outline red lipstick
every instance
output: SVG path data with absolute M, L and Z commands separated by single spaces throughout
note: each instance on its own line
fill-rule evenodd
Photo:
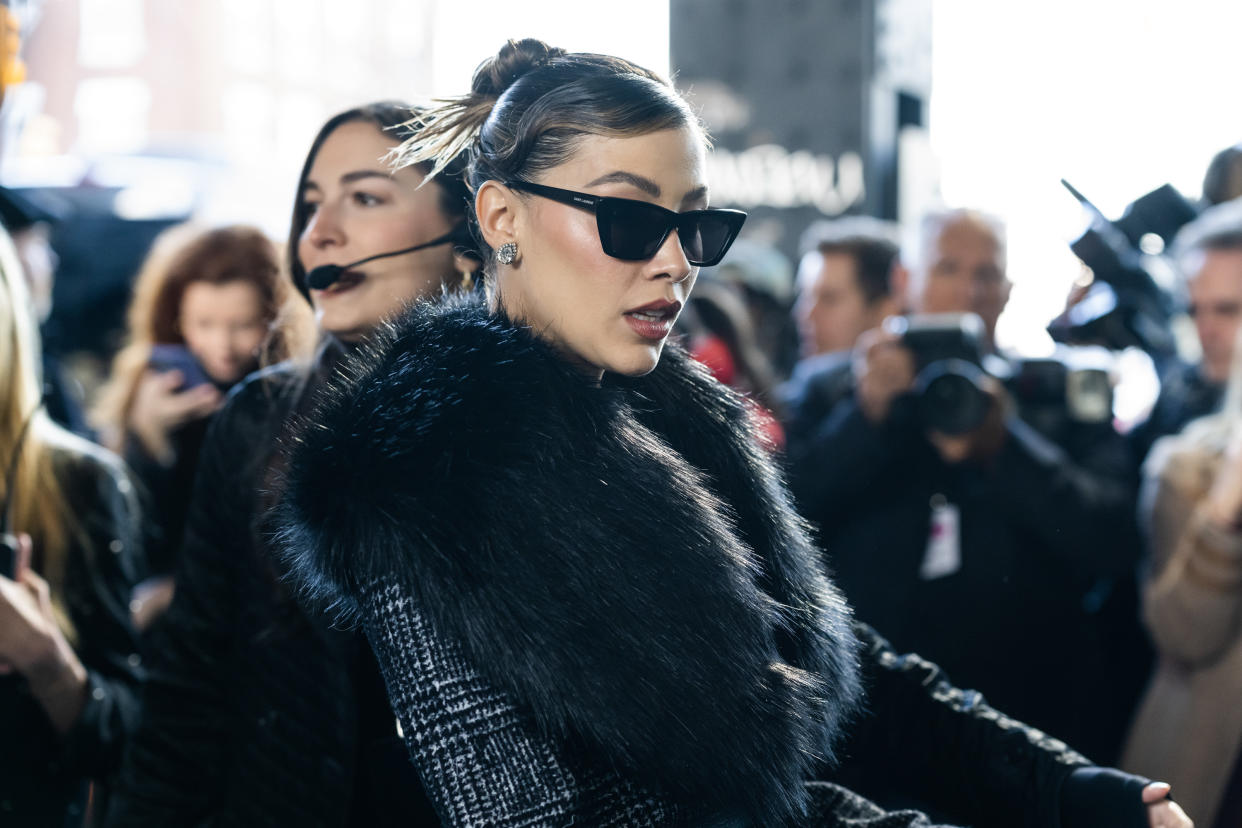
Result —
M 661 299 L 627 311 L 623 313 L 629 326 L 643 339 L 657 341 L 665 339 L 669 334 L 682 307 L 680 302 Z

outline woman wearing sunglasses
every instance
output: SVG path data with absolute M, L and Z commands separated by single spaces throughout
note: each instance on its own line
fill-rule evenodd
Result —
M 272 463 L 284 423 L 367 334 L 419 296 L 457 287 L 477 262 L 457 249 L 467 194 L 459 174 L 452 169 L 423 185 L 430 164 L 393 171 L 385 158 L 411 133 L 407 104 L 379 103 L 348 110 L 327 121 L 313 141 L 299 178 L 288 246 L 292 282 L 314 307 L 322 343 L 313 363 L 284 362 L 245 379 L 213 421 L 202 452 L 172 607 L 153 632 L 143 722 L 126 762 L 121 793 L 107 823 L 116 826 L 289 825 L 329 828 L 423 824 L 419 815 L 435 818 L 399 741 L 373 655 L 360 635 L 332 628 L 331 618 L 304 612 L 284 591 L 262 522 Z
M 530 40 L 510 43 L 476 72 L 470 94 L 430 113 L 402 154 L 407 163 L 448 160 L 467 148 L 474 216 L 487 260 L 487 300 L 422 303 L 379 334 L 318 400 L 288 452 L 275 524 L 302 594 L 361 624 L 376 654 L 413 763 L 443 826 L 928 825 L 916 812 L 886 813 L 842 787 L 804 783 L 832 753 L 860 697 L 858 662 L 864 655 L 889 684 L 915 689 L 913 706 L 936 709 L 943 734 L 1016 758 L 970 791 L 1014 818 L 1003 824 L 1059 824 L 1058 802 L 1033 803 L 1029 790 L 1057 788 L 1085 760 L 993 715 L 982 703 L 932 694 L 950 690 L 924 668 L 901 663 L 875 639 L 862 651 L 844 602 L 826 577 L 740 399 L 666 340 L 702 266 L 719 262 L 744 222 L 742 213 L 710 208 L 703 131 L 684 101 L 661 78 L 622 59 L 558 50 Z M 1030 785 L 1000 791 L 1006 773 Z

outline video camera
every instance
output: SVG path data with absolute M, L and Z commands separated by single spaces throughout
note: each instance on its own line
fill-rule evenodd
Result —
M 1083 195 L 1063 179 L 1063 184 L 1091 215 L 1090 225 L 1069 247 L 1092 272 L 1093 280 L 1084 297 L 1051 322 L 1046 329 L 1056 342 L 1074 345 L 1096 344 L 1115 351 L 1135 346 L 1148 353 L 1158 366 L 1176 356 L 1176 345 L 1170 327 L 1175 305 L 1169 292 L 1161 287 L 1144 261 L 1144 238 L 1153 235 L 1161 240 L 1163 249 L 1171 244 L 1178 231 L 1197 216 L 1197 209 L 1168 183 L 1129 204 L 1120 220 L 1111 221 Z

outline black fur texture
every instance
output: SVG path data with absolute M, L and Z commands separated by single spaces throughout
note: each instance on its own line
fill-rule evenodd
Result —
M 591 383 L 528 330 L 490 314 L 475 300 L 445 300 L 417 305 L 376 337 L 334 381 L 290 442 L 275 530 L 294 579 L 309 600 L 356 616 L 361 595 L 381 576 L 399 577 L 443 631 L 460 640 L 480 670 L 528 707 L 545 733 L 583 748 L 597 759 L 685 803 L 744 807 L 763 825 L 781 824 L 805 807 L 802 783 L 819 761 L 831 759 L 833 742 L 860 695 L 849 608 L 825 576 L 772 463 L 757 442 L 744 404 L 675 345 L 669 345 L 651 375 Z

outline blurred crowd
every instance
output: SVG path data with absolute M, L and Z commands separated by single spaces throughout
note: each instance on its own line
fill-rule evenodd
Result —
M 363 637 L 301 607 L 262 548 L 269 543 L 265 509 L 280 475 L 281 429 L 387 319 L 418 298 L 477 290 L 479 259 L 463 241 L 465 184 L 450 171 L 419 187 L 430 165 L 391 172 L 378 164 L 411 130 L 409 105 L 381 102 L 341 113 L 314 135 L 297 185 L 288 240 L 278 244 L 253 227 L 178 225 L 157 238 L 134 277 L 124 339 L 100 385 L 83 381 L 40 345 L 40 326 L 55 316 L 49 227 L 58 219 L 18 190 L 0 191 L 0 459 L 4 558 L 0 562 L 0 824 L 382 825 L 435 820 L 394 727 L 375 658 Z M 1230 148 L 1209 169 L 1199 216 L 1182 228 L 1169 252 L 1198 341 L 1197 356 L 1163 363 L 1159 396 L 1145 420 L 1123 432 L 1113 412 L 1112 375 L 1064 353 L 1034 361 L 998 348 L 995 330 L 1011 296 L 1004 225 L 976 209 L 937 210 L 902 227 L 860 216 L 807 227 L 798 263 L 744 237 L 721 264 L 705 269 L 677 326 L 685 349 L 748 402 L 756 439 L 783 465 L 796 502 L 857 618 L 880 631 L 898 652 L 916 652 L 1004 713 L 1067 743 L 1097 763 L 1172 783 L 1178 801 L 1201 826 L 1242 826 L 1242 583 L 1242 149 Z M 890 777 L 857 783 L 877 801 L 933 808 Z M 308 275 L 325 264 L 343 270 L 323 288 Z M 858 743 L 852 759 L 861 765 L 878 745 Z

